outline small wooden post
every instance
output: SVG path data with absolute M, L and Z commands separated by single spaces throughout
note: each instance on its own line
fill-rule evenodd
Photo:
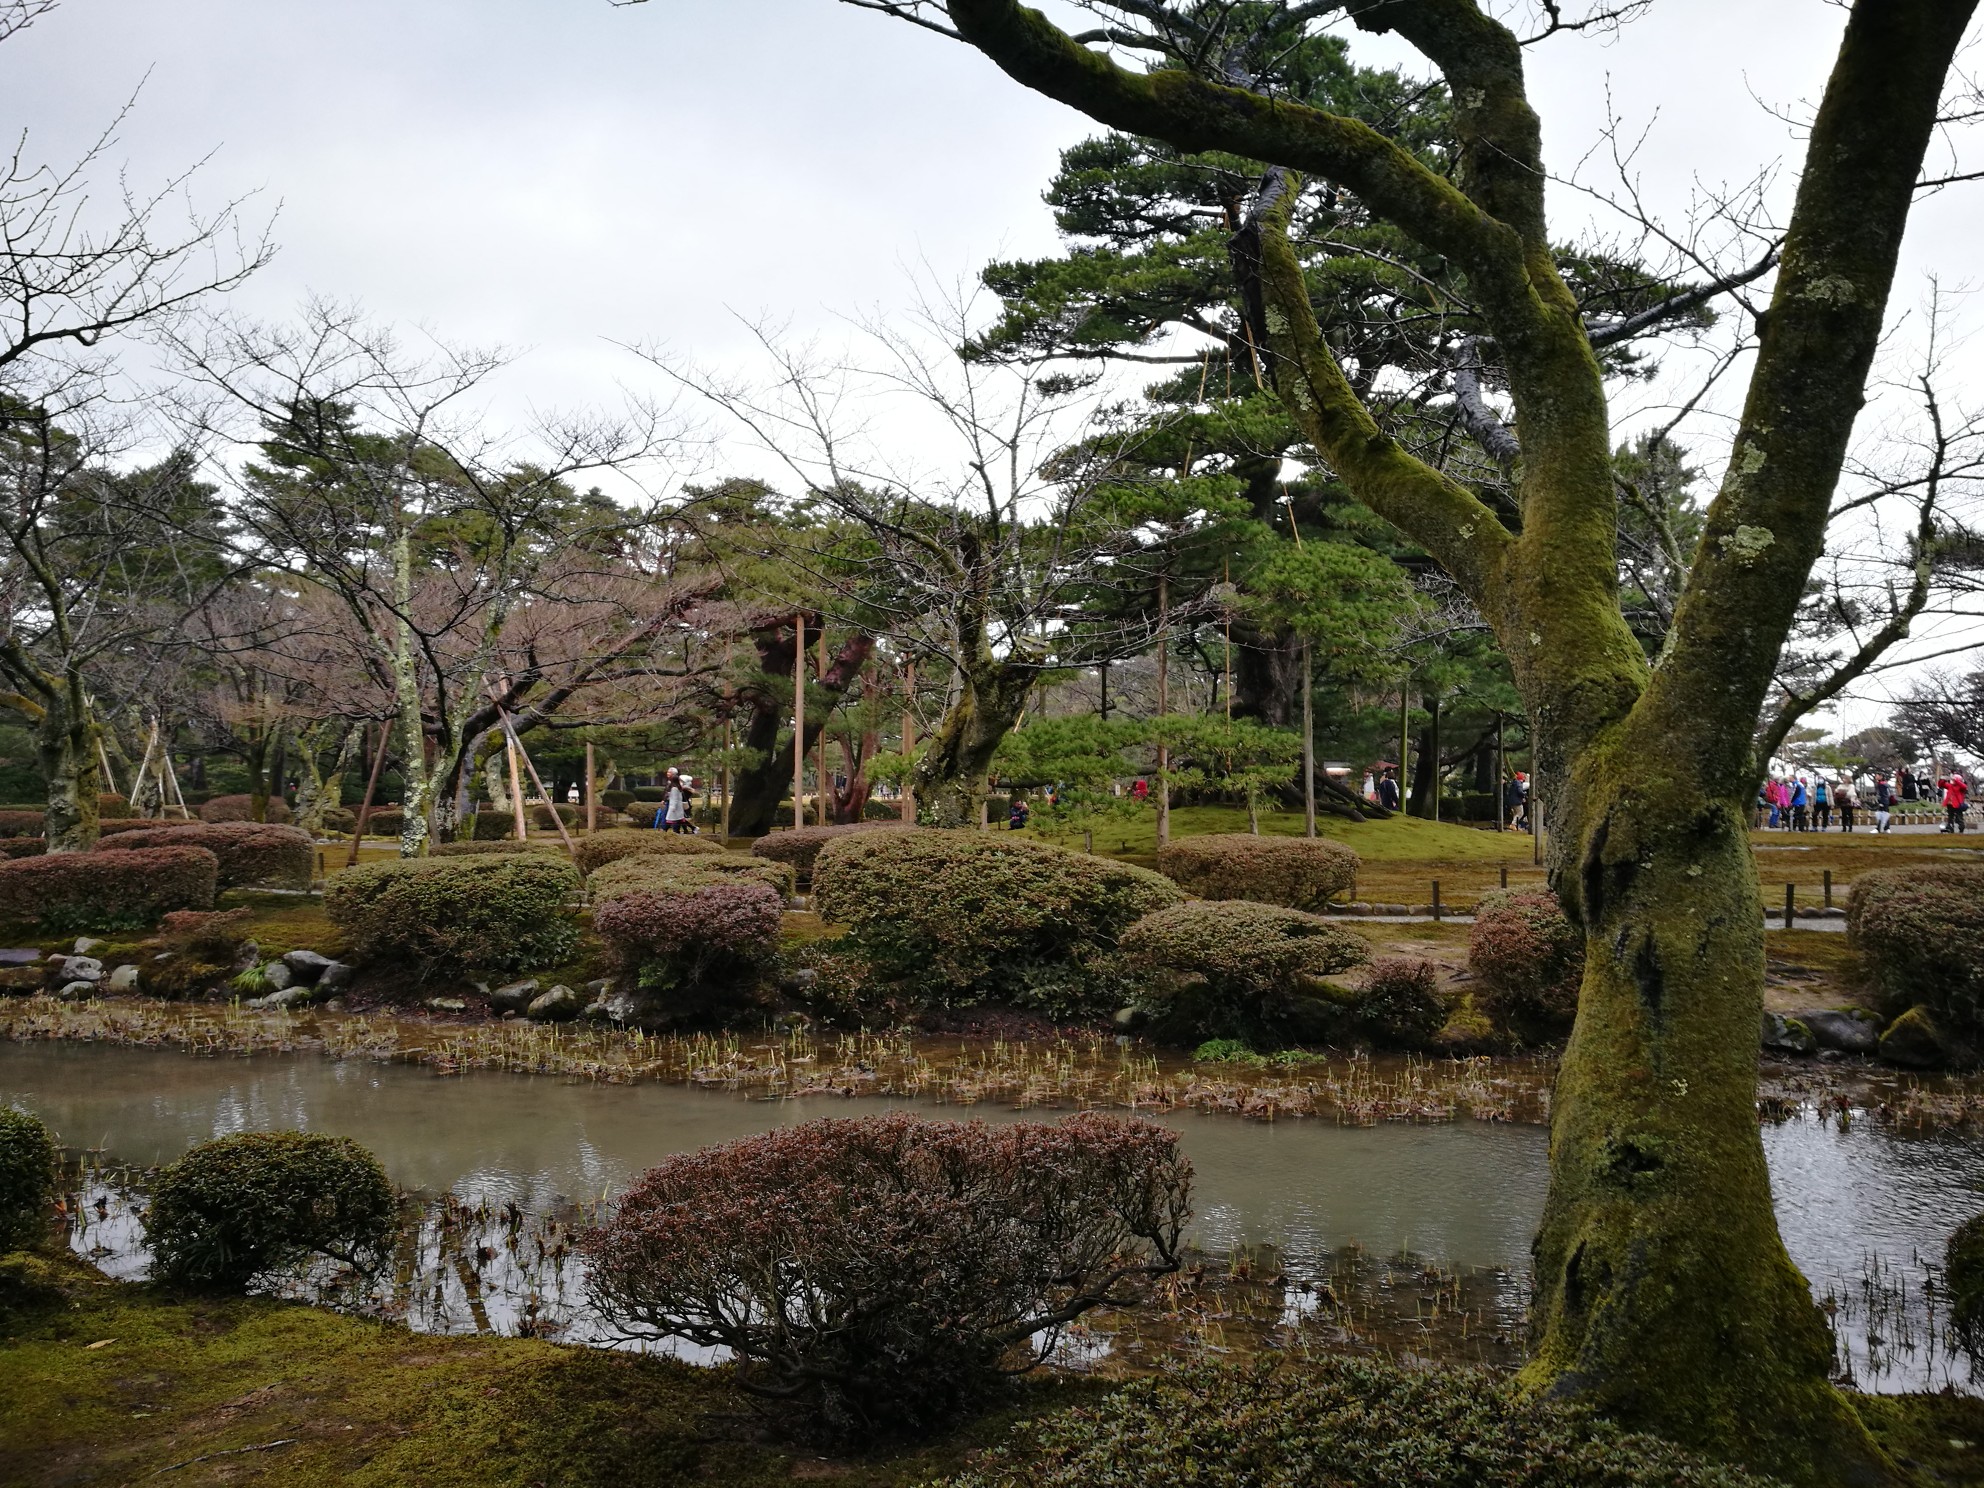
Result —
M 595 744 L 590 741 L 586 744 L 585 770 L 586 830 L 589 835 L 597 830 L 597 809 L 595 775 Z
M 1500 869 L 1500 888 L 1504 890 L 1508 889 L 1508 869 L 1505 863 Z
M 1431 881 L 1431 907 L 1432 917 L 1435 922 L 1439 922 L 1442 918 L 1442 910 L 1439 881 L 1436 879 Z
M 1832 872 L 1829 868 L 1823 871 L 1823 881 L 1824 907 L 1831 908 L 1833 903 L 1833 891 Z
M 1783 918 L 1783 928 L 1789 930 L 1793 928 L 1795 912 L 1795 884 L 1786 882 Z
M 795 616 L 795 639 L 793 737 L 793 824 L 795 829 L 805 826 L 803 784 L 805 757 L 804 739 L 805 715 L 805 616 L 801 613 Z

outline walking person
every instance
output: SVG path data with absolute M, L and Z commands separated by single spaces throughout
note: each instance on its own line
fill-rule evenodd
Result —
M 1793 830 L 1797 832 L 1809 831 L 1810 799 L 1810 787 L 1802 775 L 1797 777 L 1792 789 L 1791 802 Z
M 1889 833 L 1894 796 L 1893 789 L 1885 774 L 1877 774 L 1874 787 L 1875 827 L 1877 834 Z
M 682 777 L 676 768 L 672 767 L 666 772 L 667 792 L 662 814 L 662 825 L 665 830 L 678 833 L 684 830 L 688 817 L 688 799 Z
M 1945 832 L 1965 833 L 1966 829 L 1967 783 L 1961 773 L 1953 773 L 1944 779 L 1942 800 L 1946 813 L 1946 821 L 1942 829 Z
M 1853 780 L 1849 777 L 1843 777 L 1838 786 L 1836 793 L 1840 819 L 1840 828 L 1843 833 L 1852 833 L 1855 828 L 1855 812 L 1859 804 L 1858 793 Z
M 1506 829 L 1526 831 L 1528 826 L 1527 807 L 1529 788 L 1526 773 L 1517 771 L 1504 786 L 1504 812 Z
M 1389 811 L 1398 811 L 1401 798 L 1399 784 L 1393 769 L 1387 767 L 1378 786 L 1379 805 Z
M 1830 828 L 1832 799 L 1831 788 L 1823 776 L 1819 776 L 1814 779 L 1813 790 L 1814 830 L 1822 832 Z

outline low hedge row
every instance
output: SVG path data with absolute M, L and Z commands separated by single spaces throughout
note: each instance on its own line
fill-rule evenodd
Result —
M 589 898 L 596 904 L 625 890 L 650 888 L 663 883 L 682 890 L 729 882 L 756 882 L 770 887 L 783 899 L 793 894 L 794 874 L 789 865 L 757 859 L 742 853 L 721 852 L 714 854 L 661 854 L 639 853 L 613 860 L 592 872 L 585 881 Z
M 0 838 L 11 839 L 42 836 L 45 828 L 45 812 L 32 809 L 0 809 Z
M 508 972 L 556 964 L 570 955 L 579 936 L 573 904 L 583 885 L 577 870 L 553 853 L 519 852 L 456 857 L 434 857 L 351 868 L 329 880 L 324 897 L 325 914 L 345 933 L 355 956 L 369 961 L 402 959 L 424 974 L 460 974 L 472 970 Z
M 1967 1040 L 1984 1037 L 1984 865 L 1955 864 L 1875 870 L 1856 879 L 1845 911 L 1849 942 L 1863 957 L 1891 1017 L 1914 1005 L 1926 1003 Z
M 201 821 L 209 823 L 254 822 L 253 797 L 248 794 L 229 794 L 212 797 L 197 808 Z M 279 796 L 270 796 L 265 803 L 264 824 L 286 824 L 292 820 L 292 811 Z
M 37 925 L 51 932 L 150 928 L 168 911 L 213 908 L 219 872 L 218 856 L 201 846 L 159 846 L 132 851 L 46 855 L 0 862 L 0 922 Z
M 953 1006 L 1001 1000 L 1066 1018 L 1108 1010 L 1117 1001 L 1113 954 L 1120 936 L 1143 917 L 1184 900 L 1174 883 L 1148 870 L 998 833 L 930 830 L 851 831 L 830 840 L 816 858 L 813 881 L 819 914 L 850 929 L 849 940 L 882 980 L 914 988 L 921 1001 Z
M 120 852 L 165 847 L 196 847 L 212 852 L 220 864 L 218 886 L 221 890 L 246 887 L 308 890 L 315 875 L 316 849 L 309 835 L 294 827 L 239 821 L 166 825 L 100 836 L 96 851 Z
M 1159 870 L 1195 897 L 1213 900 L 1249 900 L 1295 909 L 1318 910 L 1335 894 L 1355 888 L 1359 858 L 1348 846 L 1326 839 L 1225 834 L 1211 834 L 1174 840 L 1159 850 Z
M 802 887 L 811 884 L 819 855 L 829 844 L 852 834 L 886 829 L 889 824 L 878 822 L 862 822 L 853 824 L 808 827 L 776 831 L 756 840 L 750 849 L 753 855 L 792 866 Z
M 495 840 L 460 840 L 449 843 L 429 843 L 428 854 L 437 857 L 462 857 L 524 852 L 544 852 L 563 854 L 562 843 L 540 839 L 520 840 L 510 838 Z

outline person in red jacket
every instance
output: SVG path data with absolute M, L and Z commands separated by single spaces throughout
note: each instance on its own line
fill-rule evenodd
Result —
M 1942 832 L 1966 832 L 1965 817 L 1968 790 L 1966 780 L 1962 775 L 1954 773 L 1944 779 L 1942 797 L 1947 819 Z

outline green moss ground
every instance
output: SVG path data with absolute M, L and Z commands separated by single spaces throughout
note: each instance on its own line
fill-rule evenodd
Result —
M 822 1477 L 876 1488 L 924 1481 L 954 1468 L 966 1454 L 996 1439 L 1016 1417 L 1091 1395 L 1095 1387 L 1046 1377 L 1027 1383 L 1016 1406 L 971 1423 L 952 1439 L 916 1450 L 831 1460 L 769 1442 L 719 1372 L 625 1354 L 527 1341 L 426 1336 L 297 1305 L 258 1300 L 185 1301 L 134 1286 L 111 1284 L 73 1262 L 62 1269 L 63 1301 L 0 1319 L 0 1486 L 131 1482 L 161 1474 L 177 1484 L 246 1483 L 501 1488 L 537 1485 L 759 1485 Z M 282 1440 L 293 1445 L 242 1452 Z

